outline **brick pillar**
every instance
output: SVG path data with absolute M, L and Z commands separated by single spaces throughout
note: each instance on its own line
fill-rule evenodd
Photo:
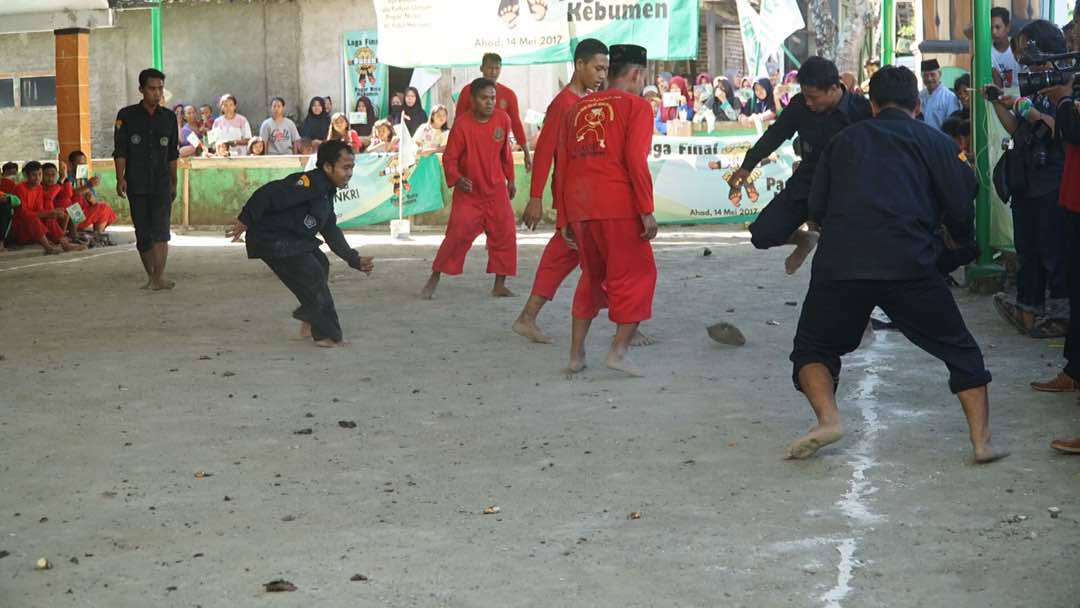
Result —
M 65 159 L 73 150 L 82 150 L 89 159 L 93 158 L 91 147 L 91 122 L 89 80 L 89 30 L 81 28 L 55 30 L 55 63 L 57 110 L 57 129 L 61 160 Z

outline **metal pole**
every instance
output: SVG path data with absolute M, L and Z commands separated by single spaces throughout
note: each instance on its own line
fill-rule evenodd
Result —
M 153 64 L 154 68 L 163 72 L 163 39 L 161 15 L 161 9 L 160 4 L 151 9 L 151 24 L 152 42 Z
M 183 164 L 183 189 L 182 223 L 186 229 L 190 227 L 190 172 L 191 168 L 190 159 Z
M 991 174 L 989 152 L 991 143 L 988 136 L 989 103 L 973 92 L 972 114 L 974 119 L 973 130 L 973 143 L 979 187 L 976 203 L 976 240 L 980 253 L 977 263 L 967 271 L 970 278 L 975 278 L 999 273 L 1003 270 L 993 262 L 993 255 L 990 244 L 991 226 Z M 974 25 L 973 32 L 974 44 L 973 67 L 973 91 L 981 91 L 985 85 L 992 84 L 990 10 L 991 0 L 972 0 Z
M 882 0 L 882 54 L 881 59 L 882 65 L 890 65 L 894 62 L 895 50 L 896 24 L 895 9 L 895 0 Z

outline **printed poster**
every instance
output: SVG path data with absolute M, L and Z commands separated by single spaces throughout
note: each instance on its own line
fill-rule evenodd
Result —
M 387 103 L 387 66 L 380 62 L 378 55 L 379 46 L 377 32 L 373 31 L 344 32 L 343 42 L 346 109 L 342 112 L 348 112 L 348 117 L 351 124 L 372 124 L 380 117 L 376 116 L 368 116 L 357 108 L 357 100 L 364 95 L 370 99 L 376 112 L 381 112 Z

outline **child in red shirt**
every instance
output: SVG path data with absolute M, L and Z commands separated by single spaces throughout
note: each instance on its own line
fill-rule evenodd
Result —
M 20 244 L 39 243 L 47 254 L 57 254 L 67 251 L 79 251 L 86 248 L 69 241 L 57 220 L 67 215 L 63 209 L 53 209 L 45 196 L 45 191 L 42 186 L 42 166 L 36 161 L 31 161 L 24 166 L 23 171 L 26 181 L 17 185 L 12 192 L 22 201 L 13 218 L 12 237 L 15 243 Z

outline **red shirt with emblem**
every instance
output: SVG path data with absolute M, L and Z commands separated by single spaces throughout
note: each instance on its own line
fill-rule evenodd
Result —
M 40 185 L 29 187 L 24 181 L 17 184 L 11 193 L 17 196 L 21 201 L 21 205 L 15 209 L 17 214 L 37 217 L 39 213 L 50 210 L 52 206 L 46 201 L 44 188 Z
M 496 109 L 486 123 L 479 122 L 471 112 L 457 117 L 451 130 L 443 156 L 444 173 L 448 186 L 453 187 L 462 176 L 472 181 L 472 193 L 467 193 L 455 187 L 454 196 L 466 196 L 478 199 L 487 199 L 508 196 L 507 181 L 514 181 L 514 165 L 508 137 L 511 121 L 506 113 Z
M 544 126 L 540 132 L 534 152 L 530 196 L 534 198 L 540 198 L 543 194 L 543 189 L 554 161 L 555 154 L 558 141 L 559 128 L 564 122 L 566 113 L 575 103 L 581 99 L 568 85 L 554 98 L 547 108 L 544 120 Z M 557 211 L 559 207 L 559 200 L 554 200 L 553 205 Z M 552 188 L 554 192 L 555 180 L 553 176 L 552 181 Z
M 555 200 L 559 200 L 568 222 L 636 217 L 654 212 L 652 180 L 647 160 L 650 153 L 653 130 L 653 115 L 650 102 L 617 88 L 584 96 L 567 112 L 559 137 L 557 156 Z
M 45 204 L 47 208 L 60 208 L 65 209 L 72 204 L 73 192 L 70 183 L 66 182 L 62 184 L 55 184 L 51 186 L 42 186 L 44 191 Z
M 511 131 L 518 144 L 524 148 L 527 142 L 524 128 L 521 120 L 517 97 L 513 90 L 496 82 L 496 109 L 507 113 L 511 122 Z M 471 114 L 472 104 L 471 83 L 465 86 L 460 93 L 456 106 L 456 120 L 463 116 Z

